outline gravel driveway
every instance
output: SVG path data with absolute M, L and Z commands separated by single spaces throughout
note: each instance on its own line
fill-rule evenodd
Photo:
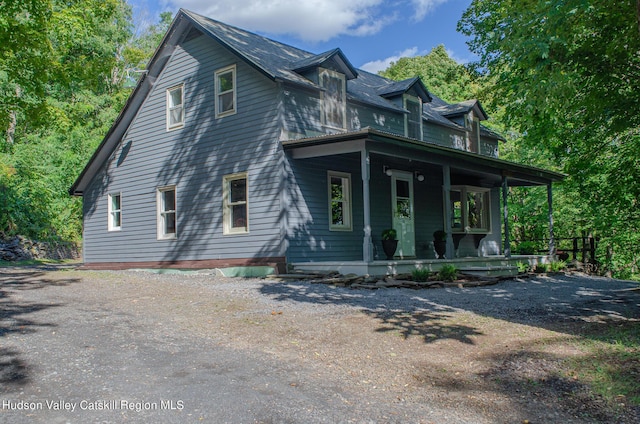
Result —
M 489 287 L 418 290 L 402 289 L 361 290 L 303 283 L 217 277 L 212 275 L 164 274 L 130 271 L 115 272 L 36 268 L 0 268 L 0 422 L 99 423 L 143 422 L 280 423 L 404 423 L 634 422 L 639 411 L 627 407 L 616 415 L 582 399 L 590 396 L 581 382 L 558 373 L 563 360 L 585 354 L 572 343 L 579 329 L 639 321 L 640 295 L 633 283 L 575 275 L 513 279 Z

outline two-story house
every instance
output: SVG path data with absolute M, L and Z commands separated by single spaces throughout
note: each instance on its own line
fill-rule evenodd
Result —
M 398 83 L 354 68 L 340 49 L 313 54 L 181 9 L 119 116 L 69 192 L 84 198 L 84 262 L 92 268 L 157 267 L 207 268 L 266 264 L 284 269 L 284 264 L 326 266 L 341 270 L 375 273 L 375 265 L 385 264 L 379 235 L 387 228 L 396 228 L 399 240 L 395 262 L 409 264 L 435 259 L 432 234 L 438 229 L 447 232 L 447 258 L 479 257 L 505 257 L 501 203 L 509 185 L 547 185 L 564 178 L 561 174 L 498 159 L 498 146 L 504 139 L 481 124 L 487 117 L 478 100 L 449 104 L 431 94 L 418 77 Z

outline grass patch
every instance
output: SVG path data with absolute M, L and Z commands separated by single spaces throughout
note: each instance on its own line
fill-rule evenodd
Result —
M 602 396 L 614 406 L 623 403 L 629 405 L 640 406 L 640 325 L 636 323 L 632 322 L 619 325 L 599 325 L 595 331 L 582 334 L 583 338 L 575 342 L 586 353 L 582 357 L 570 359 L 567 363 L 567 372 L 590 386 L 594 393 Z

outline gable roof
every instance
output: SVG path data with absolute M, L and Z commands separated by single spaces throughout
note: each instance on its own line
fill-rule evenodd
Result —
M 271 80 L 300 86 L 315 90 L 321 90 L 318 84 L 300 74 L 315 67 L 330 63 L 343 72 L 348 80 L 346 96 L 349 101 L 401 113 L 408 113 L 403 107 L 389 99 L 413 89 L 423 100 L 423 118 L 429 121 L 463 131 L 463 127 L 448 119 L 445 114 L 457 109 L 453 106 L 448 110 L 448 104 L 430 93 L 418 77 L 396 82 L 384 77 L 354 68 L 339 48 L 319 54 L 314 54 L 214 20 L 187 10 L 180 9 L 148 64 L 146 73 L 142 75 L 119 115 L 79 176 L 69 190 L 71 195 L 82 195 L 92 178 L 106 162 L 126 134 L 130 125 L 150 92 L 167 62 L 180 42 L 198 32 L 205 34 Z M 472 107 L 479 107 L 485 117 L 487 117 L 477 101 Z M 490 137 L 497 135 L 493 132 L 486 134 Z
M 301 73 L 307 70 L 322 66 L 331 61 L 336 64 L 340 71 L 345 74 L 347 81 L 358 77 L 358 71 L 353 67 L 339 47 L 330 51 L 304 59 L 298 62 L 293 70 L 299 73 Z
M 475 99 L 471 99 L 463 102 L 452 104 L 446 104 L 436 107 L 435 110 L 441 114 L 446 117 L 454 117 L 462 115 L 468 113 L 473 110 L 480 120 L 485 120 L 489 118 L 486 113 L 482 107 L 479 101 Z
M 387 80 L 385 84 L 378 89 L 378 94 L 383 97 L 388 98 L 403 94 L 412 89 L 415 89 L 419 97 L 425 102 L 432 102 L 432 97 L 419 77 L 412 78 L 400 81 L 391 81 Z

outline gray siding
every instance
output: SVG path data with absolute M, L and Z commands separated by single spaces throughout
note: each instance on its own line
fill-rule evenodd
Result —
M 290 216 L 287 227 L 287 238 L 289 246 L 287 258 L 288 262 L 310 261 L 362 260 L 363 226 L 363 213 L 362 186 L 359 153 L 319 158 L 296 160 L 290 160 L 289 191 L 287 210 Z M 352 231 L 330 231 L 329 226 L 328 193 L 327 170 L 342 172 L 351 174 L 352 192 Z
M 126 156 L 120 147 L 85 192 L 84 257 L 86 262 L 183 260 L 263 257 L 283 255 L 283 248 L 280 240 L 278 158 L 282 154 L 277 148 L 278 121 L 277 116 L 278 86 L 206 37 L 198 37 L 178 47 L 130 127 L 123 144 L 131 143 Z M 222 194 L 223 176 L 237 172 L 249 172 L 249 234 L 232 236 L 222 234 Z M 214 70 L 233 64 L 237 65 L 237 114 L 214 120 Z M 177 185 L 177 240 L 156 240 L 156 188 L 166 185 Z M 185 127 L 170 131 L 166 131 L 166 88 L 185 83 Z M 107 193 L 122 192 L 122 231 L 107 232 Z

